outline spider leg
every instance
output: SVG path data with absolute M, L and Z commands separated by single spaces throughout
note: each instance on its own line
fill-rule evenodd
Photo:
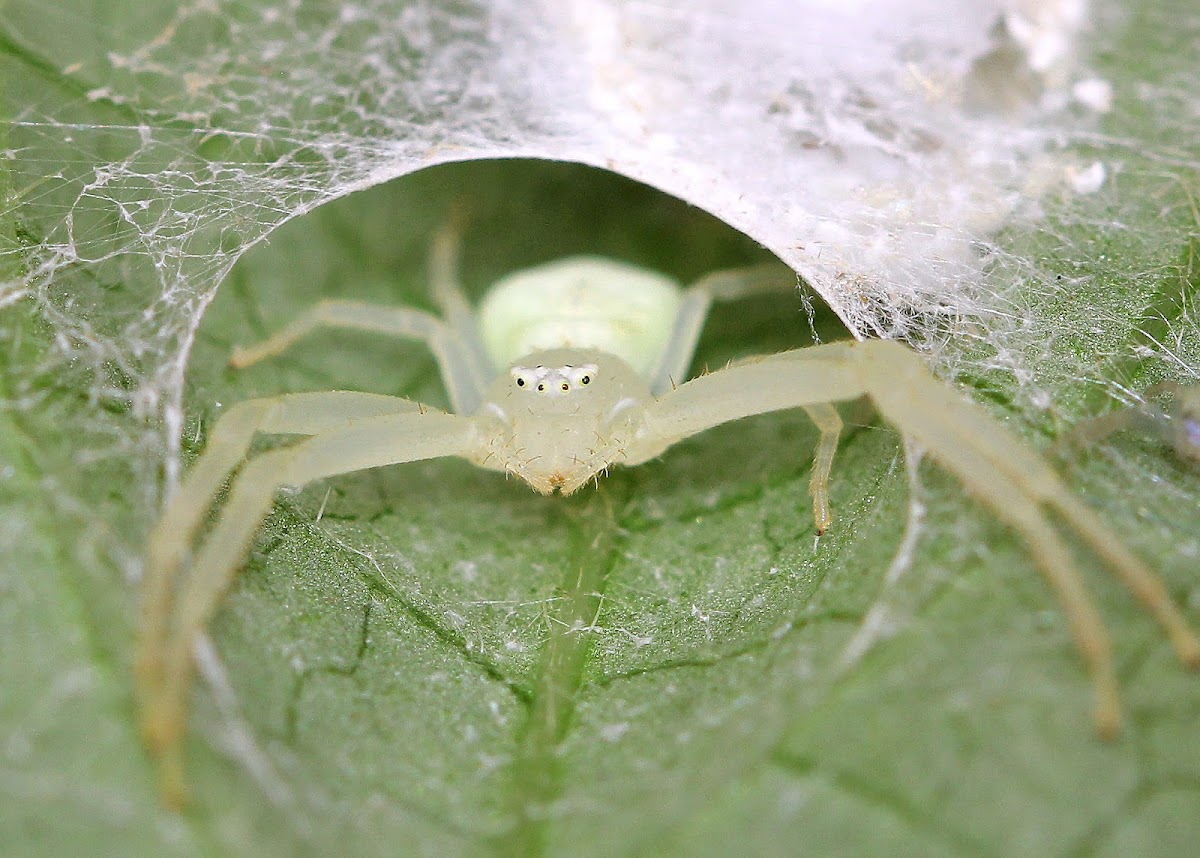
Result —
M 797 290 L 798 280 L 796 273 L 779 263 L 766 263 L 757 265 L 715 272 L 703 277 L 685 290 L 669 341 L 658 364 L 651 376 L 651 390 L 656 396 L 665 393 L 682 382 L 687 377 L 700 333 L 713 302 L 734 300 L 760 293 Z
M 1024 538 L 1039 569 L 1057 595 L 1093 681 L 1096 726 L 1101 735 L 1112 736 L 1120 730 L 1121 707 L 1112 660 L 1111 644 L 1106 626 L 1067 547 L 1037 505 L 1046 498 L 1034 487 L 1058 480 L 1042 461 L 987 416 L 927 373 L 923 367 L 907 366 L 899 379 L 893 370 L 868 359 L 869 395 L 886 418 L 922 446 L 935 461 L 956 475 L 973 495 Z
M 677 441 L 715 425 L 759 413 L 869 396 L 883 415 L 901 431 L 919 442 L 933 459 L 956 475 L 983 504 L 1024 538 L 1039 569 L 1058 596 L 1093 680 L 1096 724 L 1101 734 L 1112 735 L 1120 726 L 1120 708 L 1108 634 L 1070 552 L 1042 508 L 1049 507 L 1116 573 L 1163 627 L 1184 664 L 1200 666 L 1200 642 L 1156 574 L 1117 540 L 1094 512 L 1077 500 L 1047 462 L 986 412 L 931 375 L 916 352 L 892 341 L 869 341 L 818 346 L 741 363 L 691 381 L 658 399 L 646 409 L 642 448 L 631 452 L 631 463 L 641 461 Z M 823 467 L 819 450 L 814 482 Z
M 809 491 L 813 504 L 815 526 L 818 534 L 824 533 L 832 522 L 828 496 L 828 486 L 833 460 L 838 444 L 843 423 L 836 408 L 828 403 L 802 406 L 809 417 L 820 431 L 820 437 L 814 459 Z
M 1155 617 L 1168 636 L 1181 662 L 1192 668 L 1200 668 L 1200 639 L 1189 625 L 1160 578 L 1144 563 L 1118 540 L 1113 537 L 1111 531 L 1093 510 L 1080 502 L 1072 495 L 1064 494 L 1049 501 L 1053 506 L 1115 571 L 1129 589 Z
M 866 394 L 854 357 L 857 344 L 844 342 L 816 346 L 744 360 L 720 370 L 696 378 L 659 396 L 646 410 L 646 450 L 632 449 L 628 463 L 636 464 L 658 454 L 664 447 L 720 424 L 753 415 L 800 407 L 814 407 L 814 413 L 824 414 L 820 407 L 832 402 L 854 399 Z M 824 428 L 831 433 L 835 428 L 829 420 Z
M 857 398 L 865 393 L 854 370 L 848 343 L 836 343 L 745 360 L 713 373 L 699 377 L 659 397 L 645 412 L 647 430 L 643 447 L 629 450 L 628 464 L 635 464 L 658 455 L 665 447 L 718 424 L 759 413 L 802 407 L 821 431 L 809 487 L 817 532 L 824 532 L 832 522 L 828 498 L 828 482 L 843 422 L 831 402 Z
M 428 266 L 431 294 L 451 330 L 456 334 L 467 359 L 474 368 L 482 388 L 496 374 L 485 348 L 474 311 L 461 286 L 458 273 L 458 265 L 461 254 L 461 235 L 467 216 L 464 202 L 454 207 L 446 223 L 435 235 L 431 246 Z
M 322 300 L 264 341 L 248 347 L 236 347 L 229 361 L 234 368 L 244 368 L 266 358 L 279 355 L 312 331 L 325 327 L 330 327 L 378 333 L 397 338 L 415 339 L 426 343 L 436 359 L 455 413 L 468 414 L 477 408 L 490 374 L 479 367 L 469 347 L 443 321 L 428 313 L 410 308 L 380 306 L 361 302 L 338 300 Z
M 1162 626 L 1182 662 L 1190 666 L 1200 665 L 1200 642 L 1158 576 L 1114 536 L 1091 509 L 1079 502 L 1046 461 L 982 410 L 933 377 L 916 354 L 897 344 L 873 341 L 861 344 L 859 352 L 865 388 L 882 413 L 902 431 L 924 445 L 932 458 L 956 474 L 976 497 L 1023 536 L 1044 576 L 1058 593 L 1078 645 L 1091 668 L 1097 696 L 1096 721 L 1100 733 L 1111 736 L 1119 728 L 1120 712 L 1107 633 L 1064 544 L 1037 507 L 1043 504 L 1058 513 L 1069 527 L 1115 572 Z
M 240 403 L 220 417 L 210 434 L 204 454 L 199 458 L 169 502 L 149 535 L 146 561 L 141 584 L 141 612 L 135 670 L 141 697 L 162 679 L 162 642 L 166 632 L 167 613 L 176 573 L 186 559 L 196 534 L 226 478 L 242 462 L 256 433 L 267 433 L 312 435 L 344 423 L 385 414 L 418 410 L 418 404 L 393 397 L 351 392 L 322 392 L 290 394 Z
M 186 693 L 190 680 L 190 652 L 194 641 L 224 592 L 280 486 L 304 484 L 321 477 L 380 465 L 462 453 L 472 444 L 471 420 L 431 410 L 417 411 L 415 403 L 367 394 L 296 394 L 248 403 L 240 412 L 227 414 L 223 433 L 215 430 L 213 443 L 169 505 L 151 535 L 144 586 L 141 633 L 138 645 L 138 684 L 144 740 L 161 758 L 164 796 L 176 803 L 182 800 L 182 736 Z M 256 431 L 315 433 L 307 441 L 254 458 L 243 468 L 212 531 L 186 573 L 176 582 L 176 572 L 222 481 L 244 455 Z

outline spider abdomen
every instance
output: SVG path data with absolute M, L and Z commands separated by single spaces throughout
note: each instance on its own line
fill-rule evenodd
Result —
M 555 349 L 593 349 L 619 357 L 645 378 L 655 367 L 670 338 L 681 301 L 681 289 L 675 281 L 663 275 L 622 262 L 596 257 L 577 256 L 517 272 L 499 280 L 489 291 L 479 308 L 479 326 L 486 350 L 496 366 L 507 366 L 525 354 Z

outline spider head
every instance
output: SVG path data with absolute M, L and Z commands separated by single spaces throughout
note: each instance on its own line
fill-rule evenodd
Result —
M 559 349 L 531 354 L 518 361 L 493 386 L 477 417 L 486 449 L 486 466 L 503 470 L 521 478 L 537 492 L 570 494 L 625 457 L 625 450 L 640 425 L 643 406 L 651 398 L 646 384 L 622 359 L 593 350 Z

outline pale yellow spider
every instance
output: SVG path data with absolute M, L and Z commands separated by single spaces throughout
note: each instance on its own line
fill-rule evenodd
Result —
M 388 396 L 338 391 L 288 394 L 240 403 L 219 418 L 201 455 L 149 534 L 136 665 L 141 725 L 147 743 L 159 759 L 165 799 L 178 805 L 184 796 L 182 747 L 194 643 L 216 609 L 279 490 L 355 470 L 455 455 L 488 469 L 518 476 L 540 493 L 571 493 L 615 465 L 635 465 L 654 458 L 682 439 L 731 420 L 784 409 L 804 408 L 821 431 L 810 486 L 817 532 L 831 524 L 826 486 L 842 423 L 832 403 L 867 396 L 884 416 L 963 481 L 969 491 L 1020 535 L 1061 602 L 1093 679 L 1096 728 L 1107 737 L 1119 731 L 1121 714 L 1108 634 L 1056 524 L 1078 537 L 1120 576 L 1160 622 L 1185 664 L 1200 665 L 1200 643 L 1155 573 L 1117 540 L 1096 514 L 1075 498 L 1047 463 L 989 415 L 930 374 L 917 354 L 894 341 L 832 343 L 746 360 L 683 383 L 709 306 L 761 291 L 796 288 L 796 276 L 777 264 L 715 273 L 684 290 L 664 276 L 602 258 L 572 257 L 505 277 L 492 287 L 476 313 L 455 283 L 457 240 L 449 229 L 436 240 L 431 260 L 433 294 L 443 318 L 416 310 L 324 301 L 263 344 L 236 352 L 232 362 L 239 367 L 279 353 L 315 327 L 336 326 L 424 340 L 435 355 L 455 413 Z M 307 438 L 244 461 L 256 433 L 293 434 Z M 224 483 L 241 467 L 207 537 L 194 546 Z
M 1169 443 L 1179 457 L 1194 464 L 1200 464 L 1200 386 L 1167 381 L 1153 385 L 1144 392 L 1145 403 L 1139 407 L 1121 408 L 1083 422 L 1073 428 L 1066 439 L 1069 444 L 1092 445 L 1114 433 L 1129 430 L 1140 431 Z M 1165 409 L 1153 401 L 1169 397 L 1169 404 Z

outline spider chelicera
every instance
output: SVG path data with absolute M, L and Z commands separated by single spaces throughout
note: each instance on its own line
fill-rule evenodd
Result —
M 821 430 L 810 485 L 816 530 L 829 528 L 828 479 L 842 423 L 832 403 L 867 396 L 883 416 L 961 480 L 974 497 L 1019 534 L 1060 601 L 1093 680 L 1096 729 L 1106 737 L 1120 730 L 1121 711 L 1108 634 L 1061 533 L 1073 534 L 1118 575 L 1158 620 L 1186 665 L 1200 666 L 1200 642 L 1154 572 L 1118 540 L 1094 512 L 1075 497 L 1044 459 L 972 402 L 930 374 L 918 354 L 892 341 L 839 342 L 752 358 L 684 382 L 709 305 L 765 291 L 795 289 L 796 275 L 779 264 L 711 273 L 686 289 L 663 275 L 595 256 L 569 258 L 506 276 L 492 287 L 476 312 L 456 284 L 457 232 L 447 228 L 436 238 L 431 256 L 432 292 L 442 317 L 414 309 L 325 300 L 264 343 L 234 352 L 232 363 L 240 367 L 280 353 L 311 330 L 329 325 L 422 340 L 434 351 L 454 413 L 389 396 L 343 391 L 293 393 L 239 403 L 217 420 L 205 449 L 163 511 L 148 540 L 136 668 L 142 733 L 159 760 L 164 798 L 177 805 L 185 795 L 182 746 L 194 643 L 215 611 L 280 489 L 363 469 L 449 456 L 520 477 L 538 492 L 570 494 L 615 465 L 633 466 L 658 456 L 673 444 L 719 424 L 766 412 L 803 407 Z M 257 433 L 304 435 L 303 440 L 247 458 Z M 207 536 L 194 545 L 227 479 L 237 474 Z

